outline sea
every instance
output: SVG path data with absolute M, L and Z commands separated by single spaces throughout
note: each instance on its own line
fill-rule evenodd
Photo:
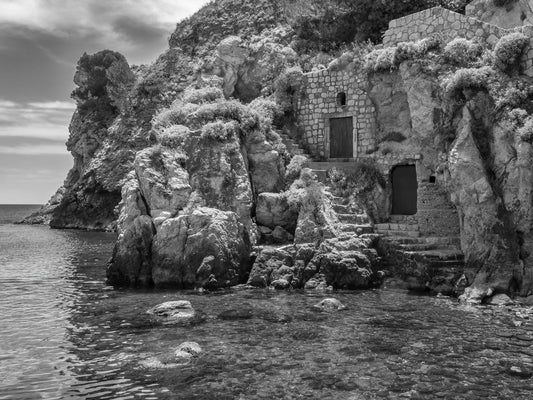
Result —
M 461 305 L 454 298 L 413 295 L 405 291 L 380 289 L 364 291 L 312 292 L 295 291 L 281 292 L 266 289 L 207 292 L 145 289 L 141 290 L 115 288 L 106 283 L 105 272 L 116 234 L 50 229 L 46 226 L 12 225 L 15 221 L 35 210 L 38 206 L 2 206 L 0 210 L 0 399 L 346 399 L 498 399 L 529 400 L 533 398 L 533 322 L 526 307 L 498 307 Z M 161 302 L 188 299 L 200 316 L 192 325 L 175 326 L 156 324 L 145 311 Z M 188 364 L 180 365 L 173 359 L 175 350 L 182 342 L 197 342 L 203 351 Z M 312 305 L 327 297 L 334 297 L 346 305 L 347 310 L 336 312 L 318 312 Z

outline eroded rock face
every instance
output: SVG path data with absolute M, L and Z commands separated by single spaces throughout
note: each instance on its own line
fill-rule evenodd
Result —
M 256 220 L 259 225 L 265 226 L 273 230 L 278 226 L 279 226 L 290 232 L 294 232 L 296 225 L 298 214 L 297 210 L 296 210 L 289 205 L 286 194 L 282 193 L 260 193 L 257 199 L 256 210 Z
M 117 285 L 138 286 L 152 285 L 152 245 L 155 228 L 149 215 L 137 181 L 132 174 L 122 190 L 121 211 L 118 222 L 118 231 L 119 235 L 113 252 L 112 261 L 108 267 L 107 276 L 110 281 Z
M 153 261 L 152 276 L 155 286 L 171 286 L 187 288 L 200 286 L 209 281 L 213 284 L 211 277 L 218 283 L 218 287 L 225 287 L 242 283 L 247 277 L 251 247 L 247 232 L 234 212 L 225 212 L 217 209 L 201 207 L 195 210 L 190 214 L 168 219 L 162 223 L 153 242 L 152 253 Z
M 468 5 L 466 11 L 468 16 L 471 16 L 493 25 L 503 28 L 508 29 L 526 25 L 533 25 L 533 4 L 528 0 L 519 0 L 508 2 L 508 4 L 501 6 L 496 6 L 493 0 L 475 0 Z
M 153 219 L 159 217 L 161 213 L 166 212 L 173 216 L 187 205 L 192 189 L 189 183 L 189 174 L 182 164 L 184 164 L 183 155 L 175 151 L 160 146 L 146 149 L 137 153 L 134 164 L 135 171 L 143 197 L 149 210 L 150 215 Z
M 531 287 L 530 278 L 531 274 L 524 262 L 528 257 L 521 249 L 522 238 L 529 236 L 530 227 L 529 212 L 531 205 L 531 189 L 532 183 L 529 172 L 520 167 L 530 154 L 527 149 L 521 148 L 521 157 L 515 157 L 513 150 L 515 143 L 504 138 L 514 137 L 507 134 L 505 129 L 491 120 L 493 106 L 485 94 L 479 94 L 466 104 L 457 131 L 457 136 L 449 153 L 448 167 L 450 174 L 450 188 L 452 199 L 460 212 L 462 245 L 468 268 L 466 274 L 471 285 L 462 297 L 467 300 L 478 302 L 495 292 L 507 292 Z

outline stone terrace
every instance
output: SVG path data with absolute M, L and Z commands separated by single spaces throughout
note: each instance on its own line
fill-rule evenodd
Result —
M 523 67 L 526 75 L 533 77 L 533 26 L 526 26 L 510 30 L 501 28 L 484 22 L 477 19 L 454 12 L 441 7 L 435 7 L 394 20 L 389 23 L 389 28 L 385 33 L 383 39 L 384 46 L 392 46 L 400 42 L 417 41 L 432 35 L 437 35 L 447 42 L 459 37 L 461 37 L 487 43 L 491 48 L 503 36 L 514 31 L 520 31 L 531 38 L 530 44 L 523 59 Z

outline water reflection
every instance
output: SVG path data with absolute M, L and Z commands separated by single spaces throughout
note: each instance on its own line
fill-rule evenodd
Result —
M 42 227 L 0 226 L 0 399 L 58 398 L 139 399 L 326 399 L 433 398 L 474 399 L 531 399 L 533 371 L 533 328 L 529 319 L 521 318 L 521 326 L 516 326 L 517 314 L 506 309 L 477 307 L 465 308 L 452 299 L 413 296 L 393 291 L 341 292 L 333 295 L 349 307 L 347 311 L 331 314 L 317 312 L 311 307 L 323 298 L 324 294 L 259 291 L 231 292 L 203 295 L 187 292 L 114 290 L 104 284 L 104 263 L 111 251 L 113 235 L 51 230 Z M 197 311 L 206 316 L 200 323 L 192 326 L 157 326 L 144 314 L 145 310 L 159 303 L 177 299 L 190 300 Z M 163 368 L 177 346 L 184 341 L 197 341 L 204 350 L 199 358 L 188 366 Z M 219 318 L 237 314 L 245 315 L 246 319 Z

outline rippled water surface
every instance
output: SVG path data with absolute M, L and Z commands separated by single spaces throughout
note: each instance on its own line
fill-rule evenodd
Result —
M 0 399 L 399 399 L 533 399 L 533 325 L 526 317 L 527 309 L 517 310 L 461 306 L 451 299 L 412 296 L 402 292 L 378 290 L 373 291 L 329 293 L 348 306 L 348 310 L 332 314 L 316 312 L 311 307 L 325 295 L 262 291 L 234 291 L 203 295 L 191 292 L 115 290 L 105 284 L 105 263 L 110 255 L 114 238 L 112 234 L 49 230 L 45 227 L 0 224 Z M 145 314 L 145 310 L 163 301 L 188 299 L 204 318 L 193 326 L 157 326 Z M 204 350 L 190 365 L 176 366 L 172 359 L 173 350 L 183 341 L 197 341 Z M 217 317 L 229 309 L 243 318 L 230 320 Z

